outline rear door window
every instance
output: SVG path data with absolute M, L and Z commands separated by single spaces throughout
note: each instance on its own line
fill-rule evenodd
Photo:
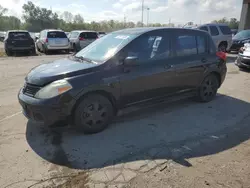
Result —
M 193 35 L 179 35 L 178 37 L 177 35 L 176 44 L 176 52 L 177 56 L 187 56 L 197 54 L 196 37 Z
M 203 26 L 198 29 L 208 32 L 208 30 L 207 26 Z
M 98 37 L 97 33 L 95 32 L 82 32 L 80 35 L 81 38 L 88 39 L 97 39 Z
M 212 36 L 216 36 L 219 35 L 219 32 L 216 26 L 209 26 L 210 30 Z
M 27 32 L 10 32 L 9 34 L 9 38 L 14 39 L 27 39 L 31 38 L 30 34 Z
M 224 35 L 231 35 L 232 34 L 231 29 L 227 26 L 219 26 L 219 27 L 221 31 Z
M 67 38 L 66 34 L 63 32 L 58 31 L 54 31 L 52 32 L 48 32 L 47 37 L 50 38 Z

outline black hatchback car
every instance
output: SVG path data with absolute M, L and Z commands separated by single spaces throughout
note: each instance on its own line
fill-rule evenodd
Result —
M 154 102 L 167 97 L 176 97 L 180 95 L 189 94 L 194 95 L 200 102 L 207 102 L 212 100 L 216 96 L 217 90 L 224 81 L 227 70 L 225 61 L 226 59 L 224 52 L 216 52 L 216 48 L 211 38 L 207 32 L 197 30 L 177 28 L 134 28 L 117 31 L 109 34 L 97 40 L 79 52 L 74 55 L 64 59 L 57 60 L 51 63 L 41 65 L 31 70 L 25 79 L 25 84 L 18 94 L 19 101 L 23 109 L 24 115 L 30 119 L 50 125 L 62 120 L 69 120 L 78 129 L 86 133 L 94 133 L 99 132 L 106 128 L 119 109 L 133 105 L 138 105 L 147 102 Z
M 34 41 L 30 35 L 28 31 L 22 30 L 11 30 L 6 33 L 6 36 L 4 40 L 4 45 L 5 51 L 8 56 L 12 55 L 15 52 L 30 52 L 33 54 L 37 53 L 36 52 Z

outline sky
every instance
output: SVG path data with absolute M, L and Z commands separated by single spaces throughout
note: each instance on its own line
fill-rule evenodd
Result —
M 191 21 L 197 24 L 209 22 L 216 19 L 220 19 L 224 17 L 231 18 L 235 18 L 239 19 L 243 0 L 144 0 L 145 4 L 144 19 L 144 23 L 147 23 L 147 6 L 149 9 L 149 23 L 167 23 L 184 24 Z M 126 21 L 132 21 L 134 22 L 141 21 L 141 4 L 142 0 L 30 0 L 35 4 L 41 7 L 48 8 L 60 14 L 65 11 L 69 11 L 73 14 L 81 14 L 86 22 L 94 21 L 109 20 L 111 19 L 123 21 L 125 16 Z M 9 10 L 8 14 L 21 17 L 22 13 L 22 5 L 29 0 L 0 0 L 0 5 L 8 9 Z

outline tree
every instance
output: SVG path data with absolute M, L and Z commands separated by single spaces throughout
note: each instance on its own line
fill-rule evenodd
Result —
M 211 22 L 216 23 L 223 23 L 228 24 L 228 26 L 232 29 L 238 29 L 239 23 L 239 21 L 235 18 L 231 18 L 229 22 L 227 19 L 228 18 L 223 17 L 225 18 L 223 18 L 219 20 L 215 20 Z
M 62 17 L 65 21 L 65 22 L 69 23 L 73 21 L 73 14 L 67 11 L 64 11 L 62 15 Z
M 79 24 L 83 24 L 84 22 L 84 21 L 83 17 L 79 14 L 78 14 L 74 16 L 74 23 Z
M 0 17 L 4 15 L 8 10 L 0 5 Z

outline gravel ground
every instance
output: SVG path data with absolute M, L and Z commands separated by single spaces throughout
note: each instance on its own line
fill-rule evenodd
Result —
M 24 57 L 6 57 L 0 59 L 0 119 L 0 187 L 16 188 L 29 187 L 88 187 L 124 187 L 192 187 L 196 188 L 207 187 L 230 187 L 235 188 L 239 187 L 248 188 L 250 183 L 249 168 L 250 148 L 249 141 L 250 131 L 249 126 L 250 104 L 250 81 L 249 72 L 240 71 L 233 64 L 234 55 L 230 56 L 226 81 L 220 89 L 217 98 L 212 102 L 205 104 L 197 103 L 187 99 L 178 102 L 166 103 L 128 113 L 117 118 L 108 129 L 101 133 L 93 135 L 82 135 L 67 127 L 55 129 L 46 129 L 26 120 L 21 113 L 21 109 L 17 99 L 17 94 L 24 81 L 24 77 L 31 68 L 40 64 L 64 57 L 66 55 L 50 55 L 48 56 Z

